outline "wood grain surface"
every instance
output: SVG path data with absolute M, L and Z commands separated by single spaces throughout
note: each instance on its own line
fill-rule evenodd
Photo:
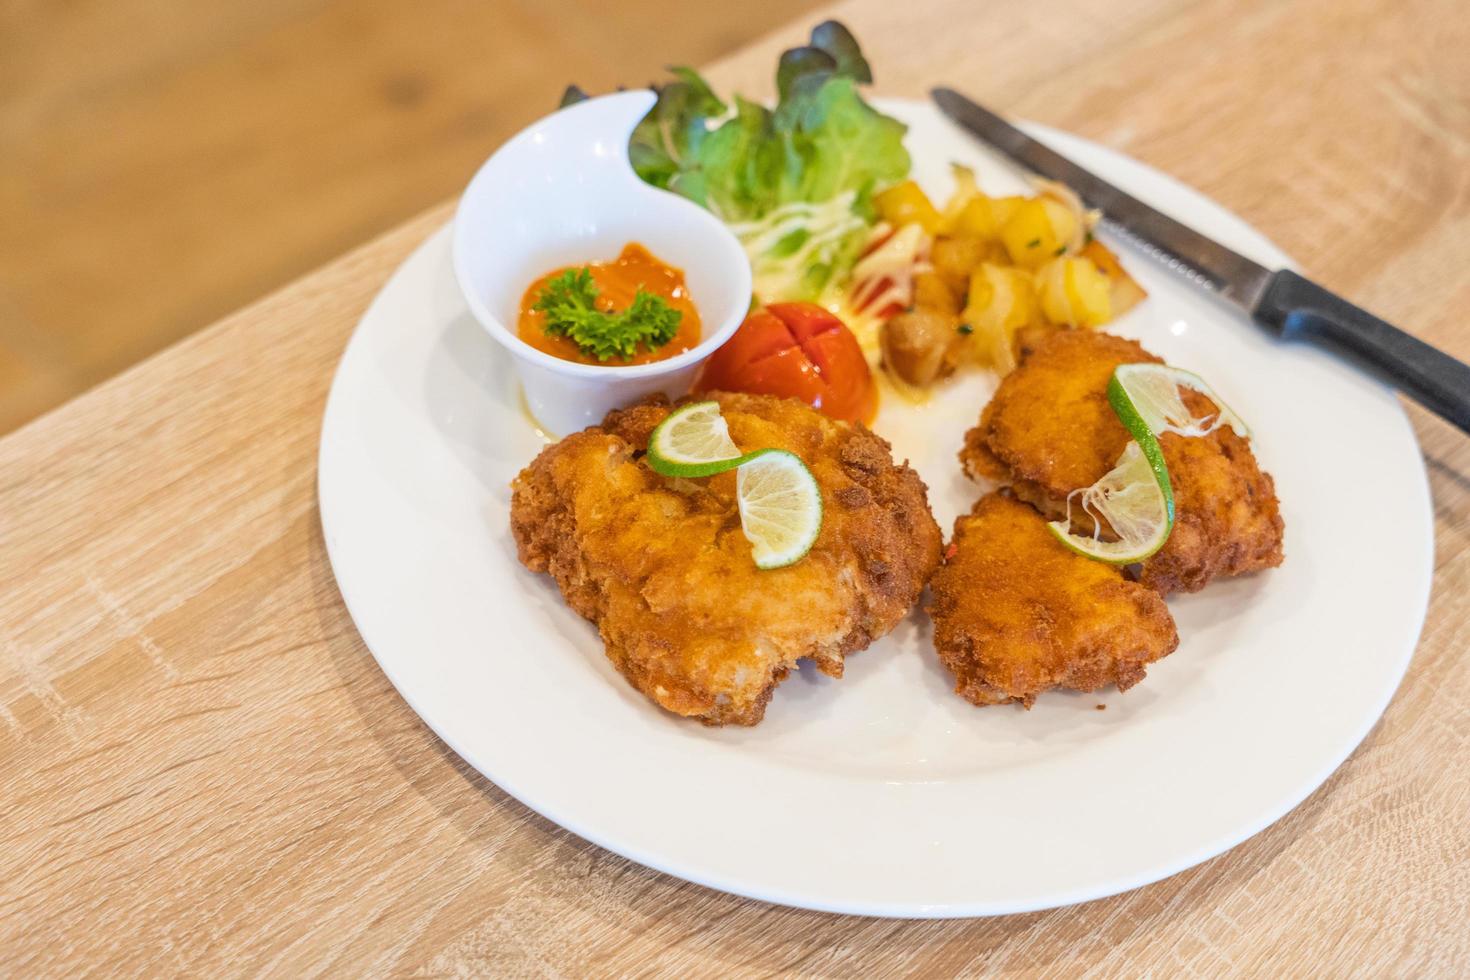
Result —
M 1470 440 L 1411 407 L 1432 483 L 1437 567 L 1428 621 L 1408 676 L 1380 724 L 1335 776 L 1285 819 L 1227 854 L 1150 887 L 1078 907 L 988 920 L 937 922 L 866 920 L 771 907 L 676 881 L 588 845 L 521 807 L 454 757 L 395 694 L 362 645 L 340 600 L 324 555 L 313 493 L 318 425 L 332 369 L 356 320 L 389 273 L 448 213 L 440 207 L 172 349 L 0 442 L 0 975 L 144 974 L 825 975 L 1463 975 L 1470 953 Z M 1239 0 L 1235 2 L 1060 0 L 1056 4 L 856 1 L 836 8 L 866 43 L 883 91 L 916 96 L 941 79 L 1011 112 L 1084 134 L 1176 174 L 1245 216 L 1327 283 L 1462 358 L 1470 358 L 1470 68 L 1470 25 L 1461 0 Z M 805 32 L 798 24 L 713 67 L 718 82 L 765 93 L 775 52 Z
M 679 0 L 214 0 L 0 0 L 0 434 L 457 191 L 494 146 L 554 106 L 569 79 L 595 90 L 655 78 L 665 64 L 704 62 L 815 6 L 815 0 L 753 0 L 708 6 L 692 18 Z

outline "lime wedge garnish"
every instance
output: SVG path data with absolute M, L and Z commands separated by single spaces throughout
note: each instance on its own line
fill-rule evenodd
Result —
M 647 462 L 654 471 L 665 476 L 691 478 L 710 476 L 736 467 L 748 457 L 742 454 L 731 438 L 717 401 L 704 401 L 683 406 L 670 413 L 653 431 L 649 439 Z
M 822 523 L 822 502 L 818 483 L 797 454 L 781 449 L 767 449 L 751 454 L 737 469 L 737 500 L 743 532 L 751 544 L 754 561 L 760 569 L 774 569 L 792 564 L 807 554 L 818 536 Z
M 1048 528 L 1065 546 L 1083 555 L 1112 564 L 1138 563 L 1156 552 L 1166 543 L 1174 525 L 1174 498 L 1164 457 L 1156 435 L 1120 380 L 1121 366 L 1109 381 L 1108 398 L 1113 409 L 1133 437 L 1113 469 L 1092 485 L 1068 495 L 1066 519 L 1048 523 Z M 1084 513 L 1093 520 L 1094 530 L 1090 536 L 1073 533 L 1071 515 L 1074 502 L 1079 503 Z M 1104 541 L 1101 536 L 1104 525 L 1114 533 L 1118 540 Z
M 1118 366 L 1114 374 L 1115 382 L 1123 387 L 1133 408 L 1155 435 L 1168 432 L 1190 437 L 1207 435 L 1222 425 L 1228 425 L 1243 438 L 1249 437 L 1249 430 L 1241 418 L 1231 410 L 1204 380 L 1192 372 L 1156 363 L 1138 363 Z M 1180 394 L 1180 388 L 1192 390 L 1209 398 L 1217 408 L 1216 412 L 1202 416 L 1194 416 L 1185 405 Z
M 1120 565 L 1142 561 L 1157 551 L 1166 543 L 1173 526 L 1173 502 L 1166 475 L 1162 485 L 1158 482 L 1154 468 L 1137 442 L 1130 442 L 1115 467 L 1091 486 L 1074 492 L 1067 500 L 1067 518 L 1048 523 L 1048 530 L 1069 549 L 1093 559 Z M 1094 520 L 1095 528 L 1092 536 L 1072 532 L 1071 512 L 1074 502 L 1079 502 L 1083 511 Z M 1110 541 L 1101 538 L 1102 521 L 1117 535 L 1118 540 Z

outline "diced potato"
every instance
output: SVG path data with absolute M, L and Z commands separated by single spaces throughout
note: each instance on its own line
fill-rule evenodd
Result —
M 998 236 L 998 230 L 1005 225 L 1027 199 L 1023 196 L 1015 195 L 998 198 L 990 198 L 989 203 L 991 214 L 996 226 Z
M 1114 253 L 1095 238 L 1087 243 L 1080 254 L 1092 260 L 1111 283 L 1111 318 L 1115 319 L 1123 315 L 1147 297 L 1147 293 L 1125 270 Z
M 1039 319 L 1039 308 L 1036 302 L 1034 278 L 1028 271 L 985 261 L 971 276 L 964 316 L 967 321 L 977 319 L 992 319 L 1009 327 L 1015 327 Z
M 1072 189 L 1063 183 L 1034 176 L 1032 183 L 1038 190 L 1041 197 L 1055 202 L 1067 211 L 1071 219 L 1067 224 L 1070 229 L 1061 242 L 1067 245 L 1069 253 L 1078 254 L 1085 243 L 1084 237 L 1098 218 L 1099 212 L 1089 212 L 1080 198 Z
M 916 308 L 890 318 L 880 330 L 880 344 L 885 365 L 903 381 L 920 386 L 928 385 L 952 369 L 951 350 L 961 338 L 958 318 L 953 314 L 930 308 Z
M 1088 258 L 1081 257 L 1067 259 L 1066 294 L 1079 320 L 1078 326 L 1100 326 L 1112 320 L 1115 315 L 1111 300 L 1112 289 L 1109 281 Z
M 1063 253 L 1077 231 L 1077 217 L 1065 206 L 1049 197 L 1024 200 L 1000 229 L 1000 237 L 1012 262 L 1025 268 L 1035 269 Z
M 998 237 L 998 229 L 992 219 L 989 199 L 980 194 L 969 198 L 959 210 L 945 223 L 944 232 L 954 236 L 990 240 Z
M 899 390 L 927 385 L 965 362 L 987 363 L 1003 375 L 1015 366 L 1021 351 L 1062 329 L 1099 327 L 1139 303 L 1147 294 L 1121 266 L 1116 256 L 1088 233 L 1098 218 L 1066 186 L 1039 180 L 1036 197 L 992 197 L 981 192 L 972 169 L 953 165 L 955 190 L 938 210 L 912 180 L 895 185 L 873 198 L 881 218 L 927 246 L 927 264 L 917 264 L 908 295 L 889 305 L 888 310 L 908 301 L 908 309 L 876 328 L 885 364 Z M 925 254 L 916 247 L 913 259 Z
M 947 313 L 958 314 L 963 306 L 964 300 L 963 293 L 951 287 L 942 276 L 935 272 L 923 272 L 914 276 L 913 306 L 917 308 L 928 308 L 937 309 Z
M 1036 281 L 1042 311 L 1047 319 L 1054 323 L 1087 328 L 1100 326 L 1111 318 L 1111 282 L 1089 258 L 1068 256 L 1055 259 L 1037 272 Z
M 939 237 L 933 243 L 930 254 L 930 260 L 935 272 L 959 295 L 964 293 L 974 269 L 991 256 L 991 249 L 987 243 L 975 238 L 961 238 Z
M 1042 199 L 1043 206 L 1046 210 L 1053 237 L 1059 248 L 1064 247 L 1074 248 L 1081 245 L 1083 238 L 1077 213 L 1058 201 L 1048 197 Z
M 1026 199 L 1021 197 L 990 198 L 982 194 L 977 194 L 969 199 L 954 216 L 953 221 L 946 226 L 946 232 L 955 236 L 976 238 L 988 241 L 999 241 L 1001 228 Z
M 975 270 L 971 278 L 966 307 L 961 315 L 965 324 L 971 328 L 970 342 L 979 353 L 979 358 L 1002 374 L 1008 373 L 1016 364 L 1014 339 L 1017 331 L 1041 319 L 1032 276 L 1024 270 L 987 262 Z
M 886 189 L 874 197 L 874 203 L 881 218 L 898 228 L 911 223 L 917 223 L 929 234 L 936 234 L 940 225 L 940 215 L 923 190 L 913 180 L 906 180 Z

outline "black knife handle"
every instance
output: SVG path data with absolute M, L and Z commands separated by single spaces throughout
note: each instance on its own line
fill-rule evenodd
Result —
M 1470 434 L 1470 366 L 1390 325 L 1317 284 L 1289 270 L 1276 271 L 1258 305 L 1254 316 L 1279 332 L 1284 339 L 1303 339 L 1352 360 Z

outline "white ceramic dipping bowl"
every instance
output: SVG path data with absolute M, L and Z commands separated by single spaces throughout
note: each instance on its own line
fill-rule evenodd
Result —
M 644 183 L 633 171 L 626 152 L 631 132 L 656 102 L 652 91 L 637 90 L 594 98 L 560 110 L 530 126 L 502 146 L 478 171 L 462 196 L 454 222 L 453 259 L 456 276 L 473 315 L 513 357 L 530 412 L 545 430 L 558 437 L 599 422 L 606 412 L 658 391 L 675 398 L 687 392 L 702 361 L 729 338 L 745 317 L 751 295 L 750 266 L 738 239 L 713 215 L 688 200 Z M 702 342 L 683 354 L 645 364 L 621 367 L 569 362 L 540 351 L 518 339 L 515 328 L 524 291 L 541 275 L 561 267 L 615 259 L 628 242 L 644 244 L 658 259 L 683 270 L 690 297 L 701 315 Z

